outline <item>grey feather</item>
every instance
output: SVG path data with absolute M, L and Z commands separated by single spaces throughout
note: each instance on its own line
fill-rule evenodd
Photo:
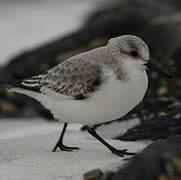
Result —
M 124 81 L 129 79 L 128 74 L 122 66 L 125 60 L 129 59 L 135 61 L 142 59 L 143 62 L 147 62 L 149 59 L 149 54 L 147 45 L 138 37 L 134 36 L 125 35 L 111 39 L 106 46 L 100 47 L 84 53 L 79 54 L 68 59 L 46 72 L 37 76 L 34 76 L 31 78 L 23 80 L 22 85 L 28 87 L 36 87 L 40 88 L 40 91 L 45 88 L 47 88 L 53 91 L 63 95 L 76 97 L 79 96 L 87 96 L 88 94 L 97 90 L 103 81 L 102 80 L 105 75 L 104 72 L 105 69 L 109 69 L 115 76 L 118 80 Z M 132 51 L 136 51 L 138 55 L 137 57 L 132 57 L 131 54 Z
M 94 60 L 92 61 L 86 54 L 82 54 L 84 55 L 78 57 L 76 56 L 69 59 L 51 69 L 45 73 L 41 75 L 32 77 L 33 78 L 23 80 L 22 83 L 23 86 L 32 87 L 38 87 L 40 88 L 45 87 L 51 90 L 64 95 L 73 96 L 75 97 L 80 96 L 86 96 L 88 93 L 93 92 L 100 83 L 102 69 L 100 65 Z

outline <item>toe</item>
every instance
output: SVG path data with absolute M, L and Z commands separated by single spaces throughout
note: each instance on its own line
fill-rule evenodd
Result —
M 130 152 L 129 153 L 127 149 L 120 150 L 116 149 L 111 152 L 119 156 L 124 157 L 124 155 L 134 155 L 137 153 Z

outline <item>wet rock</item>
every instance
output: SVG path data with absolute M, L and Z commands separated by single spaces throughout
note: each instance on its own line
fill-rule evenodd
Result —
M 177 180 L 181 179 L 181 145 L 180 147 L 181 141 L 181 136 L 174 136 L 170 138 L 169 138 L 165 141 L 157 141 L 152 144 L 143 150 L 140 154 L 136 155 L 130 163 L 123 168 L 121 169 L 117 172 L 115 174 L 111 179 L 112 180 L 124 179 L 129 180 L 138 180 L 142 179 L 147 180 Z
M 130 129 L 122 135 L 116 137 L 116 139 L 123 140 L 138 140 L 149 139 L 154 140 L 162 138 L 166 138 L 170 136 L 175 135 L 181 134 L 181 104 L 180 102 L 173 99 L 174 100 L 169 100 L 165 98 L 158 98 L 160 99 L 156 99 L 156 101 L 152 100 L 155 102 L 149 102 L 148 98 L 145 107 L 147 104 L 147 107 L 141 108 L 139 109 L 143 111 L 142 112 L 141 116 L 142 116 L 141 124 L 138 125 Z
M 130 180 L 138 180 L 142 179 L 147 180 L 180 180 L 181 178 L 181 145 L 180 147 L 181 141 L 181 136 L 173 136 L 165 140 L 160 140 L 156 141 L 147 147 L 140 153 L 136 155 L 123 167 L 116 172 L 108 172 L 101 176 L 98 180 L 103 180 L 103 177 L 105 177 L 104 180 L 123 180 L 121 179 Z M 111 175 L 106 177 L 106 174 L 107 174 Z
M 90 171 L 84 174 L 84 180 L 100 180 L 103 175 L 103 172 L 101 170 L 97 169 Z

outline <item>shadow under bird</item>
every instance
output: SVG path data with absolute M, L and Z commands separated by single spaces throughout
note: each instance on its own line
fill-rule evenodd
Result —
M 91 127 L 96 124 L 114 120 L 120 118 L 126 114 L 142 101 L 147 89 L 148 81 L 146 70 L 147 70 L 147 66 L 154 69 L 170 78 L 173 78 L 170 74 L 149 60 L 149 49 L 145 42 L 138 37 L 130 35 L 125 35 L 113 38 L 108 41 L 107 45 L 77 55 L 67 59 L 53 68 L 44 73 L 41 74 L 22 81 L 22 87 L 18 87 L 10 88 L 9 91 L 24 94 L 35 99 L 51 111 L 55 119 L 65 123 L 59 139 L 52 151 L 56 151 L 59 148 L 65 151 L 70 151 L 74 149 L 80 149 L 76 147 L 68 147 L 63 144 L 63 139 L 68 123 L 81 123 L 86 125 L 88 132 L 108 148 L 111 152 L 120 156 L 135 154 L 125 149 L 118 150 L 112 146 L 96 133 L 96 131 Z

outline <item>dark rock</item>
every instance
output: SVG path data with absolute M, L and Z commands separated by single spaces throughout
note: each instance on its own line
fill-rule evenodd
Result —
M 100 180 L 103 174 L 103 172 L 101 170 L 97 169 L 90 171 L 84 174 L 84 180 Z
M 114 174 L 113 172 L 109 171 L 106 172 L 102 175 L 101 180 L 107 180 L 111 179 Z
M 144 107 L 142 114 L 142 119 L 141 124 L 138 125 L 129 130 L 122 135 L 121 136 L 117 136 L 116 139 L 123 140 L 133 140 L 131 141 L 137 140 L 150 139 L 154 140 L 162 138 L 166 138 L 170 136 L 175 135 L 181 134 L 181 106 L 180 102 L 173 100 L 173 101 L 166 99 L 162 98 L 164 99 L 153 99 L 154 102 L 150 101 L 150 99 L 146 99 L 146 102 L 143 104 L 147 107 Z
M 147 147 L 140 153 L 136 155 L 132 158 L 130 162 L 116 172 L 112 172 L 112 173 L 109 172 L 107 173 L 112 175 L 104 179 L 105 180 L 142 180 L 140 179 L 149 180 L 180 180 L 181 178 L 181 145 L 180 147 L 181 141 L 181 136 L 173 136 L 164 141 L 165 140 L 159 140 L 153 143 Z M 98 180 L 103 180 L 103 179 L 102 178 L 106 176 L 104 175 Z
M 147 180 L 163 180 L 161 179 L 168 180 L 176 180 L 181 179 L 181 145 L 180 147 L 181 141 L 181 136 L 175 136 L 170 138 L 165 141 L 157 141 L 146 148 L 140 154 L 136 155 L 130 163 L 116 173 L 115 174 L 111 179 L 112 180 L 124 179 L 129 180 L 138 180 L 142 179 Z
M 104 173 L 100 170 L 98 169 L 94 170 L 88 172 L 84 174 L 84 180 L 107 180 L 111 179 L 114 174 L 113 172 L 109 171 L 108 171 Z

